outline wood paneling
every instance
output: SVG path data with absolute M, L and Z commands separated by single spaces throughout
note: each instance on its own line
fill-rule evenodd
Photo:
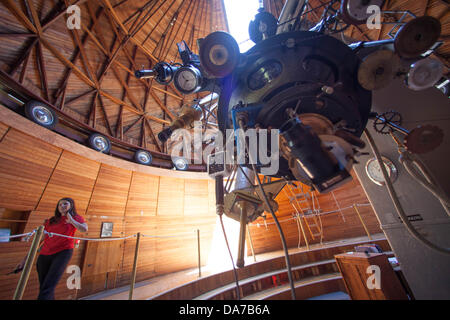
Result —
M 0 122 L 0 142 L 1 142 L 4 136 L 7 132 L 9 128 L 8 126 Z
M 197 262 L 197 239 L 194 230 L 185 226 L 184 221 L 182 217 L 162 216 L 157 216 L 157 235 L 163 238 L 157 238 L 156 243 L 156 251 L 157 253 L 155 271 L 159 274 L 163 274 L 177 271 L 195 266 Z
M 107 216 L 123 216 L 125 210 L 131 178 L 131 171 L 117 168 L 102 164 L 94 188 L 87 212 L 88 215 Z
M 99 163 L 82 158 L 82 157 L 64 150 L 61 156 L 41 199 L 36 210 L 51 212 L 55 210 L 58 200 L 64 197 L 69 197 L 74 199 L 77 211 L 81 215 L 85 214 L 100 167 Z
M 184 188 L 184 216 L 199 216 L 208 215 L 209 211 L 209 193 L 208 180 L 184 180 L 185 187 Z
M 115 241 L 103 241 L 99 242 L 93 241 L 88 241 L 86 247 L 86 251 L 84 259 L 82 271 L 84 277 L 92 276 L 110 272 L 115 272 L 119 270 L 120 264 L 122 258 L 123 240 L 117 240 Z
M 126 217 L 142 217 L 155 216 L 158 202 L 159 177 L 145 174 L 137 172 L 133 172 L 129 194 L 126 209 Z
M 348 292 L 352 300 L 408 300 L 406 293 L 397 275 L 396 275 L 385 254 L 375 253 L 368 253 L 357 252 L 352 254 L 341 254 L 335 256 L 336 261 Z M 378 267 L 378 271 L 368 268 L 374 266 Z M 375 287 L 369 288 L 368 284 L 369 282 Z M 377 280 L 379 287 L 375 286 Z
M 140 245 L 139 249 L 136 281 L 148 279 L 156 275 L 155 267 L 157 254 L 156 248 L 157 238 L 145 237 L 143 235 L 153 236 L 157 235 L 156 228 L 156 217 L 127 217 L 124 226 L 126 236 L 134 234 L 141 233 Z M 119 277 L 119 285 L 125 285 L 130 283 L 132 270 L 134 259 L 136 242 L 136 238 L 125 239 L 124 246 L 124 255 L 121 263 L 121 267 Z
M 53 215 L 58 199 L 65 196 L 74 197 L 79 213 L 83 215 L 88 225 L 88 233 L 75 232 L 76 237 L 99 238 L 102 222 L 113 222 L 113 237 L 122 237 L 138 233 L 162 238 L 141 237 L 136 281 L 141 281 L 161 274 L 198 266 L 196 229 L 200 229 L 202 265 L 207 263 L 216 216 L 214 212 L 214 195 L 209 194 L 213 180 L 186 179 L 161 177 L 116 167 L 88 159 L 83 156 L 58 148 L 11 128 L 0 145 L 0 165 L 2 177 L 7 180 L 1 182 L 3 201 L 0 206 L 10 209 L 13 204 L 23 210 L 31 210 L 23 232 L 31 232 Z M 120 286 L 129 285 L 134 256 L 136 237 L 124 240 L 111 242 L 80 242 L 69 264 L 79 266 L 82 270 L 81 290 L 69 290 L 66 281 L 71 274 L 65 273 L 55 291 L 57 299 L 73 299 Z M 0 268 L 10 273 L 26 254 L 30 243 L 19 242 L 0 244 L 0 261 L 7 261 Z M 1 297 L 8 300 L 12 297 L 19 275 L 6 276 L 0 275 Z M 38 293 L 37 274 L 34 267 L 23 299 L 35 299 Z M 188 211 L 185 217 L 185 202 L 195 209 Z M 34 201 L 30 202 L 31 197 L 24 197 L 32 193 Z
M 329 241 L 366 235 L 364 228 L 359 219 L 354 209 L 348 209 L 321 216 L 321 220 L 323 229 L 323 241 Z M 337 205 L 331 193 L 318 195 L 318 200 L 321 212 L 327 212 L 349 207 L 354 204 L 368 204 L 369 202 L 355 174 L 352 181 L 333 191 L 337 201 Z M 267 229 L 263 218 L 259 218 L 249 225 L 255 253 L 260 253 L 283 249 L 282 248 L 280 237 L 278 230 L 270 213 L 266 213 L 267 217 Z M 288 247 L 297 247 L 299 243 L 303 248 L 306 244 L 302 234 L 299 241 L 299 228 L 295 219 L 291 219 L 296 212 L 290 201 L 295 204 L 295 200 L 289 199 L 284 191 L 279 193 L 276 199 L 279 205 L 279 209 L 277 213 L 277 217 L 280 222 Z M 372 206 L 363 206 L 358 208 L 363 220 L 371 234 L 382 232 Z M 309 244 L 320 243 L 320 237 L 316 236 L 314 240 L 307 228 L 304 218 L 302 222 Z M 309 209 L 313 209 L 310 197 L 307 202 L 299 203 L 305 212 Z M 307 220 L 315 234 L 316 230 L 312 225 L 316 223 L 311 215 Z M 251 254 L 250 243 L 247 236 L 247 251 L 249 255 Z M 287 195 L 291 196 L 286 186 Z M 306 186 L 305 191 L 309 189 Z
M 37 204 L 57 162 L 62 150 L 56 147 L 44 143 L 38 139 L 29 136 L 14 129 L 10 129 L 0 144 L 0 207 L 3 207 L 16 210 L 34 210 Z
M 182 217 L 184 212 L 184 201 L 185 183 L 183 179 L 174 178 L 166 177 L 160 177 L 160 182 L 158 199 L 157 216 L 175 216 Z

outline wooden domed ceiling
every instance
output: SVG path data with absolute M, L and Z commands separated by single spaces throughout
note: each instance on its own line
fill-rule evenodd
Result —
M 192 50 L 198 54 L 197 40 L 217 30 L 228 31 L 223 0 L 21 0 L 2 0 L 0 8 L 0 68 L 30 90 L 72 117 L 96 130 L 131 144 L 155 151 L 166 152 L 164 147 L 155 136 L 177 116 L 180 106 L 199 96 L 183 96 L 172 85 L 162 86 L 155 81 L 135 79 L 134 71 L 143 68 L 151 68 L 157 61 L 180 62 L 176 44 L 184 39 Z M 448 38 L 450 25 L 449 4 L 443 0 L 386 0 L 384 10 L 408 10 L 417 15 L 430 15 L 441 20 L 443 40 Z M 385 24 L 381 30 L 368 30 L 365 25 L 352 26 L 345 31 L 345 37 L 366 41 L 384 39 L 391 27 Z M 307 18 L 312 23 L 318 22 L 328 0 L 309 0 Z M 76 5 L 80 10 L 81 23 L 79 29 L 68 30 L 67 22 L 71 15 L 66 12 L 69 5 Z M 286 0 L 264 0 L 265 9 L 278 17 Z M 450 45 L 447 40 L 437 51 L 436 55 L 447 67 L 448 74 Z
M 162 86 L 152 80 L 137 80 L 133 72 L 143 67 L 150 68 L 158 61 L 179 61 L 176 43 L 185 40 L 193 52 L 198 52 L 196 40 L 218 30 L 228 31 L 222 0 L 71 0 L 5 0 L 0 7 L 0 35 L 2 43 L 0 50 L 0 68 L 27 88 L 74 118 L 100 131 L 134 145 L 146 147 L 150 150 L 162 151 L 163 147 L 155 138 L 158 132 L 176 116 L 181 106 L 196 97 L 183 97 L 173 86 Z M 67 22 L 76 11 L 65 12 L 70 5 L 77 5 L 80 9 L 81 27 L 68 30 Z

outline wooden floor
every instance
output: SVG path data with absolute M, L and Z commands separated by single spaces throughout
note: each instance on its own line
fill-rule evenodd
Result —
M 169 274 L 152 278 L 146 281 L 136 283 L 133 296 L 133 300 L 145 300 L 192 281 L 198 280 L 198 268 L 193 268 L 174 273 Z M 129 295 L 129 286 L 123 287 L 105 291 L 97 294 L 81 298 L 81 300 L 127 300 Z M 319 244 L 311 245 L 309 250 L 318 250 L 329 247 L 347 245 L 364 241 L 369 241 L 368 237 L 360 237 L 356 238 L 352 238 L 339 241 L 325 242 L 321 245 Z M 259 262 L 279 257 L 284 255 L 283 250 L 275 251 L 256 255 L 256 261 Z M 203 266 L 201 272 L 203 277 L 222 272 L 227 271 L 227 268 L 210 270 L 207 266 Z M 293 248 L 289 249 L 290 254 L 307 251 L 305 247 Z M 372 240 L 380 240 L 385 239 L 384 233 L 372 235 Z M 255 263 L 252 256 L 247 256 L 245 262 L 245 266 Z

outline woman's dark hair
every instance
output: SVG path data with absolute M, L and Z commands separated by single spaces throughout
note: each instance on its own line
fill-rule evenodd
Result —
M 69 213 L 70 214 L 74 217 L 78 215 L 76 209 L 74 200 L 71 198 L 67 197 L 59 200 L 56 206 L 54 215 L 49 221 L 50 224 L 54 224 L 59 222 L 61 218 L 61 214 L 59 211 L 58 206 L 60 202 L 61 201 L 65 200 L 70 202 L 71 206 Z

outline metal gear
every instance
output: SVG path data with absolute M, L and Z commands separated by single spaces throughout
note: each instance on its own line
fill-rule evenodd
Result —
M 394 124 L 398 126 L 401 126 L 402 121 L 402 117 L 400 113 L 395 111 L 390 111 L 383 113 L 374 119 L 373 125 L 375 130 L 375 131 L 381 134 L 388 134 L 390 133 L 394 130 L 388 126 L 388 122 Z

